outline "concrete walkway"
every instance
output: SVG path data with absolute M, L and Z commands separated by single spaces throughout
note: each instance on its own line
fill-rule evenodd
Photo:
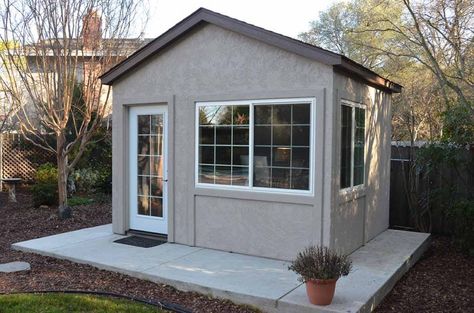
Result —
M 102 269 L 114 271 L 155 282 L 168 284 L 185 291 L 195 291 L 258 307 L 263 310 L 269 312 L 367 312 L 372 310 L 392 288 L 396 282 L 418 259 L 428 246 L 429 234 L 390 230 L 386 231 L 352 254 L 354 269 L 349 276 L 341 278 L 337 284 L 336 295 L 332 304 L 325 307 L 311 305 L 306 298 L 304 285 L 298 282 L 296 274 L 287 270 L 288 262 L 169 243 L 150 248 L 140 248 L 112 242 L 125 236 L 112 234 L 111 225 L 105 225 L 17 243 L 12 246 L 16 250 L 36 253 L 91 265 Z

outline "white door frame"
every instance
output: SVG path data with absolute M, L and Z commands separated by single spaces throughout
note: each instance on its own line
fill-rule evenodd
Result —
M 143 231 L 162 234 L 168 234 L 168 170 L 168 110 L 167 105 L 148 105 L 146 106 L 132 106 L 129 110 L 129 123 L 128 127 L 129 137 L 129 210 L 129 228 L 135 230 Z M 159 217 L 139 215 L 137 211 L 138 203 L 138 176 L 137 172 L 138 160 L 138 115 L 153 115 L 156 114 L 163 114 L 163 149 L 162 153 L 163 159 L 163 217 Z

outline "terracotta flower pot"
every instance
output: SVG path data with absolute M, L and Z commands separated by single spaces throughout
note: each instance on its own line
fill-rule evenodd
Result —
M 312 304 L 319 305 L 328 305 L 331 303 L 334 296 L 337 279 L 333 279 L 323 280 L 317 279 L 315 280 L 310 280 L 306 281 L 306 289 L 309 300 Z

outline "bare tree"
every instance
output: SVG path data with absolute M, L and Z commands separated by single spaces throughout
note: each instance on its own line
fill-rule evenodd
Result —
M 11 99 L 20 109 L 17 114 L 21 132 L 31 143 L 56 154 L 58 171 L 59 215 L 66 218 L 70 211 L 67 205 L 67 178 L 78 162 L 96 130 L 110 110 L 110 88 L 101 85 L 99 78 L 100 74 L 121 60 L 138 46 L 140 39 L 127 39 L 136 28 L 137 19 L 147 20 L 141 15 L 145 3 L 141 0 L 3 0 L 0 10 L 0 40 L 4 43 L 15 43 L 9 49 L 5 49 L 1 56 L 3 64 L 15 79 L 0 79 L 3 88 L 8 91 Z M 78 99 L 76 92 L 78 85 L 82 89 Z M 47 139 L 53 137 L 54 141 Z

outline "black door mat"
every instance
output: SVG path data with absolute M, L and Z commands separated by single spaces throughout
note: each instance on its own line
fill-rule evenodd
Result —
M 147 248 L 153 247 L 166 243 L 166 241 L 162 240 L 148 238 L 144 237 L 136 236 L 131 236 L 124 238 L 114 241 L 115 243 L 119 243 L 138 247 Z

